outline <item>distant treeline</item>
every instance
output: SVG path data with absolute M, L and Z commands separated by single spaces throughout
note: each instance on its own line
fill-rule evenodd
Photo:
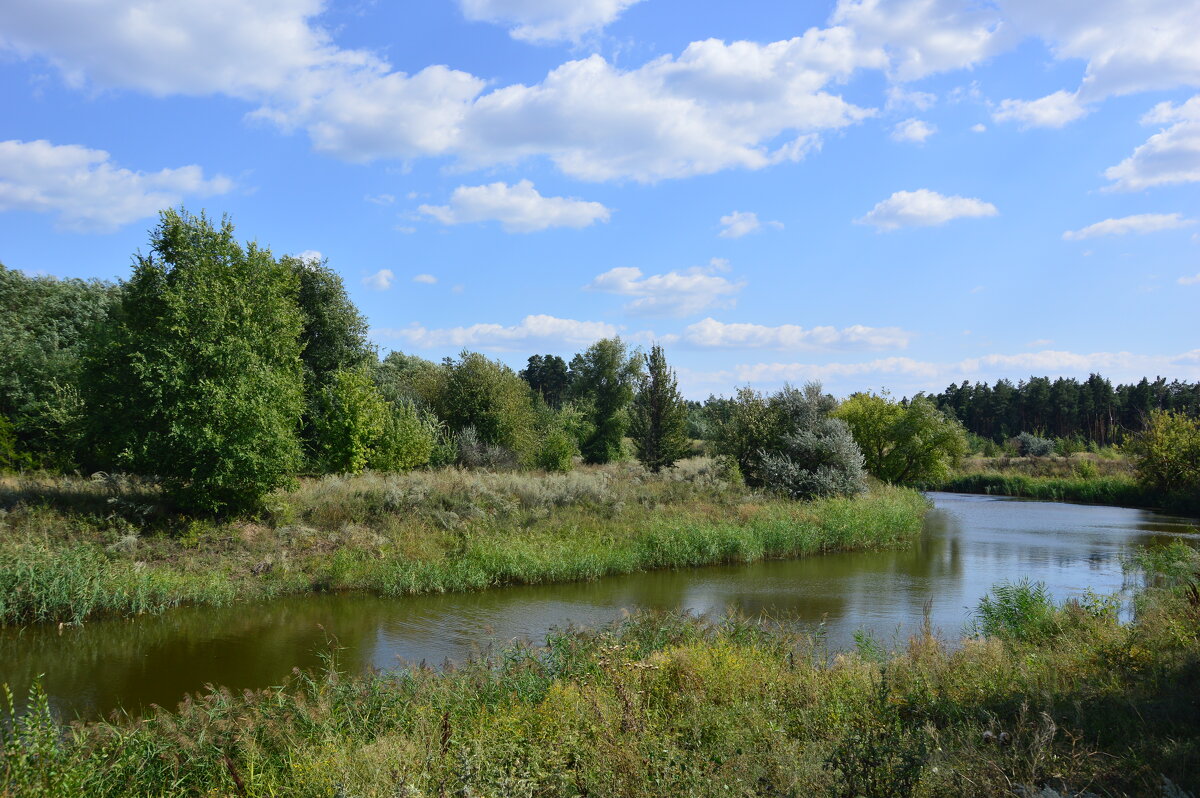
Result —
M 1131 434 L 1142 431 L 1154 410 L 1170 411 L 1193 417 L 1200 416 L 1200 383 L 1188 383 L 1159 377 L 1153 381 L 1143 378 L 1136 384 L 1114 384 L 1096 373 L 1081 382 L 1072 378 L 1031 377 L 1014 384 L 1004 378 L 991 386 L 983 382 L 952 384 L 933 398 L 941 409 L 956 416 L 970 433 L 999 443 L 1023 433 L 1056 438 L 1073 438 L 1103 446 L 1121 442 Z

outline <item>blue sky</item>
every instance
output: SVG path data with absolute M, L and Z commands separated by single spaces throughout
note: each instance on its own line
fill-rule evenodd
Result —
M 123 278 L 162 206 L 231 214 L 240 234 L 282 253 L 318 253 L 342 274 L 380 346 L 437 358 L 471 347 L 519 366 L 533 352 L 574 353 L 596 338 L 618 333 L 638 345 L 662 342 L 689 396 L 821 379 L 831 391 L 939 389 L 951 381 L 1053 375 L 1200 378 L 1200 3 L 1172 0 L 967 1 L 937 0 L 699 3 L 676 0 L 437 0 L 408 4 L 350 0 L 8 0 L 0 11 L 0 261 L 12 268 L 67 277 Z

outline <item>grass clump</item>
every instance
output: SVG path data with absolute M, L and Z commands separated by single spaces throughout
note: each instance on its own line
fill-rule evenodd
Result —
M 569 473 L 487 472 L 447 469 L 399 475 L 371 473 L 306 480 L 294 491 L 272 495 L 268 511 L 254 520 L 224 521 L 172 517 L 161 512 L 150 489 L 72 478 L 0 481 L 0 625 L 52 621 L 77 623 L 101 615 L 133 615 L 183 604 L 222 604 L 308 591 L 364 590 L 386 595 L 485 589 L 502 585 L 575 581 L 651 569 L 752 561 L 896 544 L 917 536 L 927 503 L 914 491 L 881 487 L 864 496 L 800 503 L 752 492 L 725 480 L 715 462 L 699 457 L 656 475 L 630 464 L 582 468 Z
M 819 643 L 770 620 L 714 619 L 646 612 L 600 630 L 560 630 L 542 647 L 517 646 L 443 671 L 420 668 L 348 678 L 338 673 L 336 653 L 320 673 L 297 672 L 286 686 L 237 694 L 215 688 L 147 718 L 55 728 L 43 697 L 36 695 L 31 710 L 0 725 L 0 794 L 111 796 L 141 795 L 354 796 L 628 796 L 729 795 L 815 796 L 1182 795 L 1200 785 L 1200 602 L 1191 593 L 1200 563 L 1194 551 L 1181 547 L 1153 555 L 1170 567 L 1138 596 L 1136 622 L 1124 625 L 1078 601 L 1055 607 L 1035 585 L 999 588 L 979 610 L 989 632 L 949 647 L 926 631 L 888 652 L 828 654 Z

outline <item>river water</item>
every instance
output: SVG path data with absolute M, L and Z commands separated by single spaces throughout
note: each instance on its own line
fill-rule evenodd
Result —
M 183 608 L 157 616 L 89 623 L 81 627 L 43 626 L 0 631 L 0 678 L 21 696 L 38 674 L 60 717 L 98 717 L 120 707 L 135 713 L 154 703 L 172 708 L 185 694 L 215 683 L 236 689 L 279 684 L 294 667 L 317 667 L 335 639 L 341 668 L 354 671 L 422 662 L 437 664 L 497 648 L 518 637 L 539 642 L 552 627 L 603 625 L 638 607 L 719 614 L 730 610 L 786 618 L 824 635 L 831 649 L 851 645 L 855 631 L 865 630 L 884 643 L 901 642 L 920 626 L 927 603 L 934 628 L 951 641 L 961 636 L 979 599 L 997 582 L 1025 578 L 1044 582 L 1058 600 L 1091 589 L 1110 594 L 1123 589 L 1122 558 L 1136 548 L 1181 537 L 1200 545 L 1197 522 L 1144 510 L 1015 500 L 986 496 L 930 493 L 934 505 L 919 541 L 910 547 L 886 551 L 836 554 L 784 561 L 633 574 L 586 583 L 504 588 L 484 592 L 392 598 L 353 594 L 303 596 L 223 608 Z

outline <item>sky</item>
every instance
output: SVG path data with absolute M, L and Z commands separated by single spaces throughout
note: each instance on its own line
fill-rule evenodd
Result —
M 697 2 L 690 0 L 114 0 L 6 0 L 0 4 L 0 262 L 31 274 L 123 280 L 163 207 L 230 216 L 240 236 L 282 253 L 322 257 L 341 275 L 379 347 L 436 359 L 472 348 L 520 368 L 531 353 L 571 354 L 613 334 L 641 347 L 662 343 L 688 397 L 820 380 L 830 392 L 939 390 L 951 382 L 1050 375 L 1200 380 L 1200 2 L 1173 0 L 882 0 Z

